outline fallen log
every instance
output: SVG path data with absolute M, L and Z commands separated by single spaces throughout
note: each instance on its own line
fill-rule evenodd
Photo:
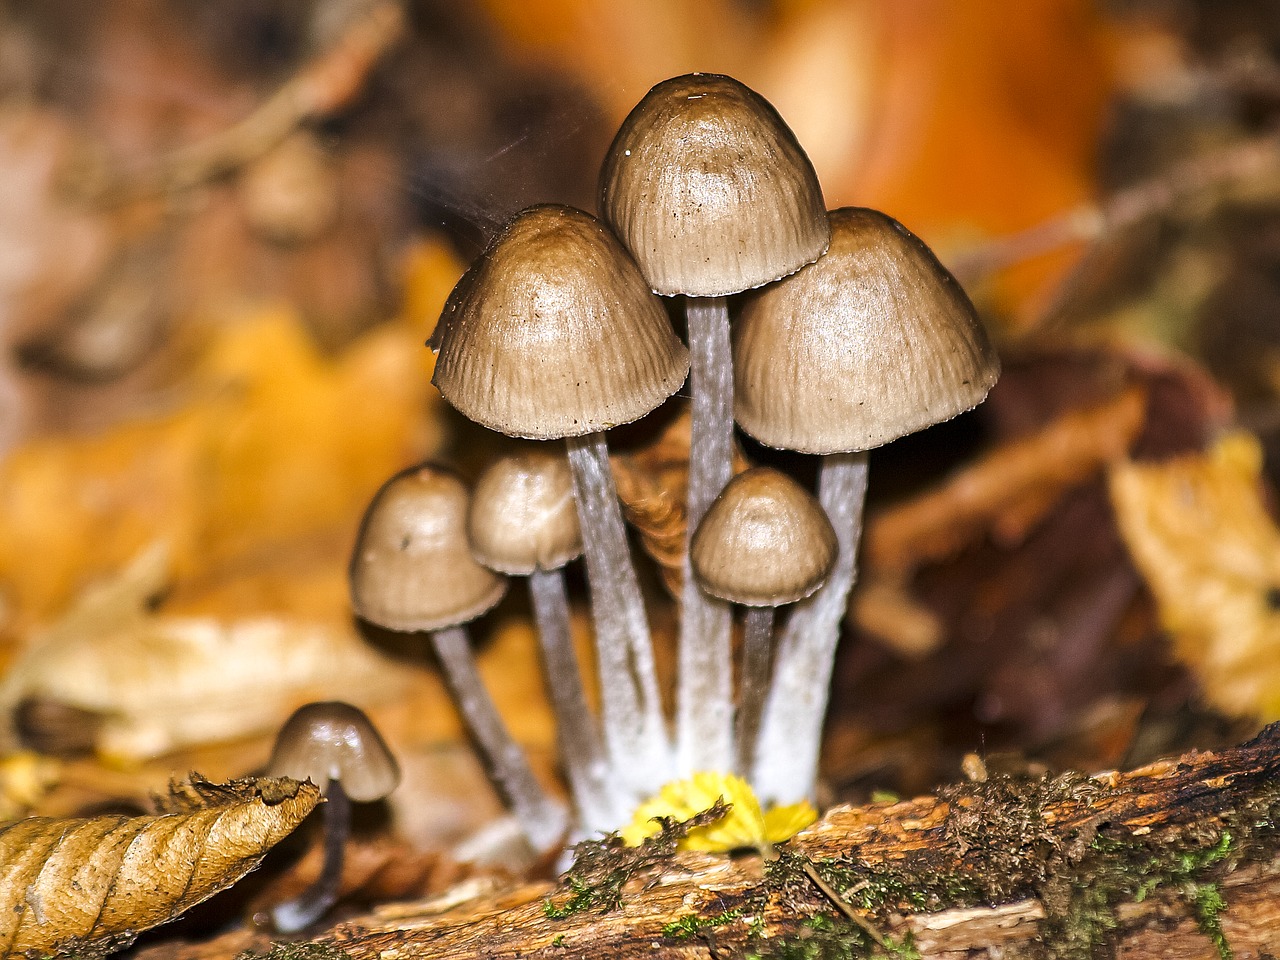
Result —
M 734 856 L 671 852 L 675 836 L 633 849 L 608 839 L 580 846 L 574 868 L 559 881 L 500 888 L 476 885 L 433 900 L 389 905 L 341 924 L 314 941 L 275 946 L 243 937 L 193 947 L 159 944 L 139 960 L 227 960 L 247 947 L 295 960 L 462 960 L 574 960 L 593 957 L 695 960 L 745 956 L 783 960 L 850 960 L 862 956 L 941 958 L 1155 958 L 1264 960 L 1280 949 L 1280 723 L 1246 744 L 1216 753 L 1192 753 L 1126 773 L 993 779 L 956 786 L 910 801 L 837 808 L 768 857 L 755 853 Z

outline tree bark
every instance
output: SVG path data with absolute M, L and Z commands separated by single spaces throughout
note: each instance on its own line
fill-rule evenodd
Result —
M 393 904 L 339 925 L 313 943 L 317 959 L 335 948 L 358 960 L 451 960 L 459 958 L 704 960 L 753 954 L 785 958 L 888 955 L 841 913 L 854 912 L 898 949 L 909 939 L 922 958 L 1103 957 L 1215 960 L 1231 951 L 1237 960 L 1262 960 L 1280 949 L 1280 730 L 1278 723 L 1242 747 L 1159 762 L 1133 772 L 1027 780 L 1001 778 L 949 788 L 911 801 L 837 808 L 778 850 L 778 859 L 687 853 L 654 855 L 597 845 L 573 882 L 482 888 L 412 904 Z M 232 947 L 159 945 L 143 954 L 148 959 L 228 960 L 248 945 L 242 936 Z M 611 906 L 607 880 L 632 873 Z M 823 879 L 827 894 L 805 874 L 806 865 Z

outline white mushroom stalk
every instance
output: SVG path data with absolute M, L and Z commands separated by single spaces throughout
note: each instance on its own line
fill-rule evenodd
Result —
M 776 617 L 774 607 L 752 607 L 747 610 L 743 618 L 742 661 L 735 732 L 735 768 L 739 774 L 751 779 L 754 766 L 762 716 L 769 690 L 771 675 L 774 625 Z
M 394 475 L 376 494 L 363 519 L 350 567 L 351 596 L 358 616 L 391 630 L 427 633 L 454 698 L 455 705 L 484 760 L 492 781 L 512 810 L 532 849 L 543 854 L 560 845 L 567 831 L 568 819 L 564 805 L 550 798 L 532 772 L 522 747 L 509 732 L 479 678 L 465 628 L 461 626 L 492 608 L 504 594 L 507 582 L 472 559 L 466 528 L 470 494 L 462 482 L 447 470 L 425 465 Z
M 578 813 L 580 831 L 590 833 L 612 829 L 627 815 L 610 789 L 608 766 L 597 729 L 596 719 L 590 712 L 583 687 L 579 662 L 572 644 L 569 606 L 562 569 L 547 571 L 537 570 L 529 575 L 529 590 L 557 726 L 557 740 Z
M 819 751 L 836 649 L 849 595 L 856 577 L 856 555 L 861 533 L 867 478 L 867 455 L 863 453 L 829 455 L 823 458 L 819 481 L 819 500 L 834 529 L 838 546 L 835 564 L 824 585 L 815 594 L 796 605 L 779 640 L 772 683 L 765 704 L 751 770 L 751 780 L 761 799 L 782 804 L 814 799 Z
M 553 850 L 562 843 L 568 828 L 567 813 L 563 805 L 551 799 L 533 773 L 524 750 L 511 736 L 476 669 L 466 630 L 459 625 L 432 632 L 430 637 L 458 710 L 474 740 L 493 783 L 514 814 L 531 846 L 539 854 Z
M 778 279 L 813 261 L 825 250 L 829 237 L 821 191 L 814 170 L 792 133 L 767 101 L 731 77 L 694 73 L 657 84 L 626 118 L 609 151 L 601 172 L 601 211 L 633 253 L 653 291 L 663 295 L 684 295 L 691 358 L 692 432 L 687 509 L 691 533 L 731 475 L 733 391 L 728 309 L 724 298 Z M 727 604 L 701 593 L 687 571 L 682 597 L 677 686 L 677 757 L 681 774 L 734 767 L 731 638 L 731 615 Z
M 876 211 L 848 207 L 831 213 L 831 247 L 822 259 L 747 299 L 735 329 L 735 417 L 744 430 L 769 446 L 822 455 L 819 498 L 835 530 L 839 546 L 837 563 L 826 585 L 792 614 L 780 640 L 753 767 L 754 786 L 764 802 L 789 803 L 814 796 L 820 740 L 835 652 L 854 574 L 867 472 L 865 451 L 954 416 L 981 402 L 998 376 L 999 364 L 968 299 L 926 246 L 894 220 Z
M 633 803 L 658 790 L 672 775 L 671 753 L 663 715 L 647 617 L 628 544 L 604 437 L 598 433 L 566 439 L 583 539 L 601 679 L 602 715 L 606 745 L 618 783 L 631 789 Z
M 529 209 L 516 216 L 456 285 L 432 339 L 440 351 L 433 380 L 453 406 L 473 420 L 514 437 L 567 440 L 596 627 L 605 744 L 618 789 L 637 800 L 659 790 L 673 769 L 658 689 L 647 618 L 627 543 L 603 431 L 646 415 L 679 388 L 688 373 L 688 353 L 672 330 L 665 312 L 616 236 L 591 216 L 572 208 L 546 205 Z
M 677 762 L 680 773 L 726 769 L 733 755 L 732 624 L 730 605 L 701 591 L 689 568 L 686 554 L 680 626 L 677 697 Z M 731 477 L 733 436 L 732 362 L 728 306 L 725 297 L 689 298 L 686 303 L 690 360 L 690 384 L 692 399 L 690 458 L 686 513 L 689 539 L 717 495 Z

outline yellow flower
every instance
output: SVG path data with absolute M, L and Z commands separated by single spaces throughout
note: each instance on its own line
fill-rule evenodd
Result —
M 766 814 L 748 783 L 737 775 L 703 772 L 684 780 L 669 783 L 654 797 L 642 804 L 636 811 L 630 824 L 621 831 L 621 837 L 629 846 L 639 846 L 645 839 L 657 835 L 662 829 L 657 817 L 686 821 L 710 809 L 721 799 L 732 808 L 717 822 L 691 829 L 679 845 L 680 849 L 722 852 L 746 848 L 767 852 L 774 845 L 789 838 L 818 818 L 814 809 L 808 802 L 773 808 Z

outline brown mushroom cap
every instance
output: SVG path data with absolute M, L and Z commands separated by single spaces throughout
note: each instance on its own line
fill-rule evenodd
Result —
M 473 559 L 465 532 L 469 495 L 463 483 L 449 472 L 430 466 L 420 466 L 400 473 L 390 479 L 373 498 L 362 523 L 349 570 L 352 601 L 357 615 L 370 622 L 397 631 L 429 631 L 467 622 L 494 606 L 504 593 L 507 583 Z
M 547 205 L 530 208 L 511 221 L 482 257 L 473 264 L 451 293 L 432 340 L 439 350 L 433 381 L 449 402 L 470 419 L 507 435 L 543 439 L 585 435 L 638 419 L 654 409 L 679 388 L 688 372 L 688 352 L 674 333 L 664 309 L 621 244 L 597 219 L 573 208 Z
M 485 470 L 476 483 L 468 516 L 468 528 L 473 556 L 485 566 L 509 575 L 528 575 L 537 570 L 556 570 L 581 554 L 583 546 L 574 496 L 571 471 L 566 457 L 546 451 L 530 450 L 519 454 L 502 457 Z
M 766 445 L 809 453 L 849 452 L 873 448 L 962 413 L 981 402 L 999 375 L 999 362 L 966 294 L 925 245 L 894 219 L 871 209 L 847 208 L 831 212 L 832 240 L 829 252 L 814 264 L 746 299 L 734 331 L 735 417 L 744 430 Z
M 307 704 L 295 711 L 282 727 L 277 737 L 268 769 L 268 775 L 303 780 L 309 779 L 325 790 L 330 780 L 339 780 L 345 793 L 356 802 L 371 802 L 389 795 L 399 783 L 400 775 L 398 764 L 380 735 L 364 712 L 345 702 L 328 701 Z
M 735 476 L 713 503 L 696 530 L 690 546 L 690 562 L 701 589 L 714 596 L 746 606 L 775 606 L 791 603 L 810 595 L 823 583 L 836 558 L 837 541 L 832 526 L 817 500 L 787 475 L 768 467 L 754 467 Z
M 769 283 L 816 259 L 828 246 L 829 232 L 821 189 L 809 159 L 778 113 L 764 98 L 732 78 L 713 74 L 694 74 L 668 79 L 654 87 L 625 119 L 607 155 L 601 173 L 601 212 L 632 252 L 652 289 L 663 295 L 724 296 Z

